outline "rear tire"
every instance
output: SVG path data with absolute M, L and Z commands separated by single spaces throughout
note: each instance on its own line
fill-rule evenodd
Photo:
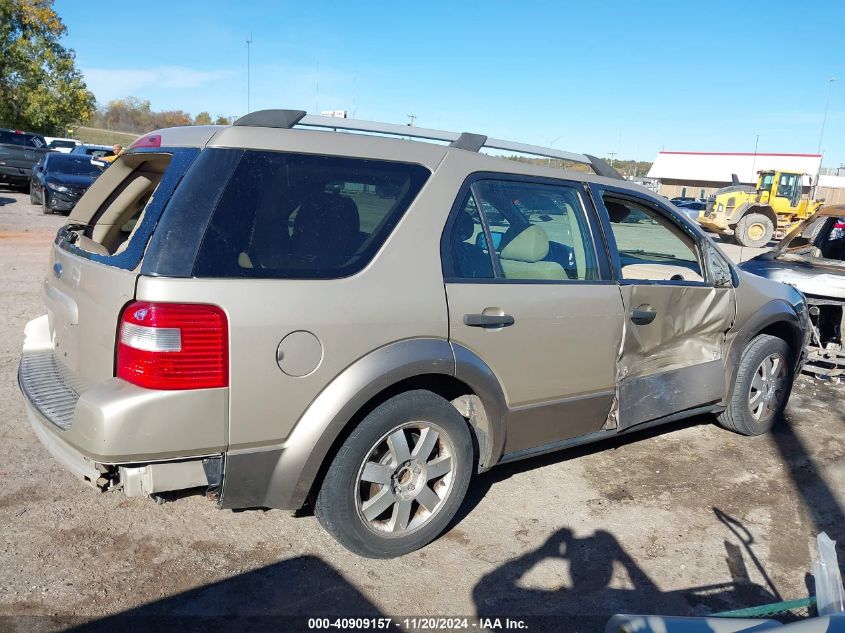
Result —
M 792 388 L 794 363 L 791 349 L 783 339 L 768 335 L 758 335 L 749 344 L 743 352 L 738 369 L 733 392 L 726 410 L 718 416 L 719 423 L 725 428 L 743 435 L 754 436 L 768 432 L 781 417 L 788 400 Z
M 472 474 L 473 450 L 469 428 L 465 420 L 448 401 L 428 391 L 416 390 L 397 395 L 378 406 L 360 422 L 343 444 L 330 465 L 316 499 L 315 513 L 322 526 L 342 545 L 356 554 L 371 558 L 389 558 L 403 555 L 425 546 L 445 529 L 456 513 L 465 495 Z
M 758 248 L 766 245 L 771 239 L 774 232 L 774 227 L 770 218 L 760 213 L 749 213 L 742 217 L 736 225 L 734 235 L 737 242 L 741 246 Z

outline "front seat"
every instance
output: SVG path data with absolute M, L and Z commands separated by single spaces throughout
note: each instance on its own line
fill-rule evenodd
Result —
M 543 261 L 549 251 L 549 240 L 544 230 L 536 225 L 530 225 L 517 234 L 502 250 L 500 254 L 501 265 L 506 278 L 513 279 L 548 280 L 565 280 L 569 278 L 564 269 L 559 263 L 550 261 Z
M 360 243 L 360 219 L 357 206 L 351 198 L 332 193 L 321 193 L 310 196 L 303 201 L 295 217 L 291 240 L 294 257 L 300 265 L 310 268 L 332 267 L 341 265 L 349 259 Z

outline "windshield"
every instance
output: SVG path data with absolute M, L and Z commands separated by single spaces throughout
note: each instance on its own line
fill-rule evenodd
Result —
M 774 172 L 767 173 L 761 174 L 761 180 L 759 185 L 758 190 L 766 191 L 771 189 L 772 183 L 774 179 Z
M 59 173 L 67 175 L 96 176 L 100 174 L 102 170 L 98 166 L 91 163 L 91 158 L 87 156 L 52 155 L 47 164 L 47 171 L 51 173 Z

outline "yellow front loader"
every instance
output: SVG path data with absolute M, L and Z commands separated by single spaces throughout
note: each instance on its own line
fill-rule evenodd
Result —
M 707 230 L 725 235 L 733 234 L 735 241 L 742 246 L 757 247 L 765 246 L 773 237 L 782 237 L 798 222 L 815 213 L 824 202 L 803 194 L 803 173 L 772 171 L 760 171 L 757 186 L 740 185 L 734 174 L 734 185 L 719 190 L 708 201 L 706 209 L 699 213 L 698 223 Z

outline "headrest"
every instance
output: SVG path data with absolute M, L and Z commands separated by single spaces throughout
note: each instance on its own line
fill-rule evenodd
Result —
M 611 223 L 618 223 L 622 222 L 630 215 L 631 211 L 629 208 L 622 204 L 614 201 L 605 201 L 605 206 L 608 212 Z
M 322 193 L 308 198 L 302 203 L 294 221 L 294 236 L 305 234 L 321 233 L 327 231 L 332 233 L 357 234 L 360 229 L 360 219 L 357 206 L 352 199 L 338 194 Z
M 456 217 L 454 230 L 459 241 L 465 241 L 471 237 L 474 231 L 474 223 L 468 212 L 461 210 Z
M 523 230 L 502 249 L 501 254 L 501 258 L 531 263 L 540 261 L 545 258 L 549 251 L 549 240 L 544 230 L 540 226 L 532 225 Z

